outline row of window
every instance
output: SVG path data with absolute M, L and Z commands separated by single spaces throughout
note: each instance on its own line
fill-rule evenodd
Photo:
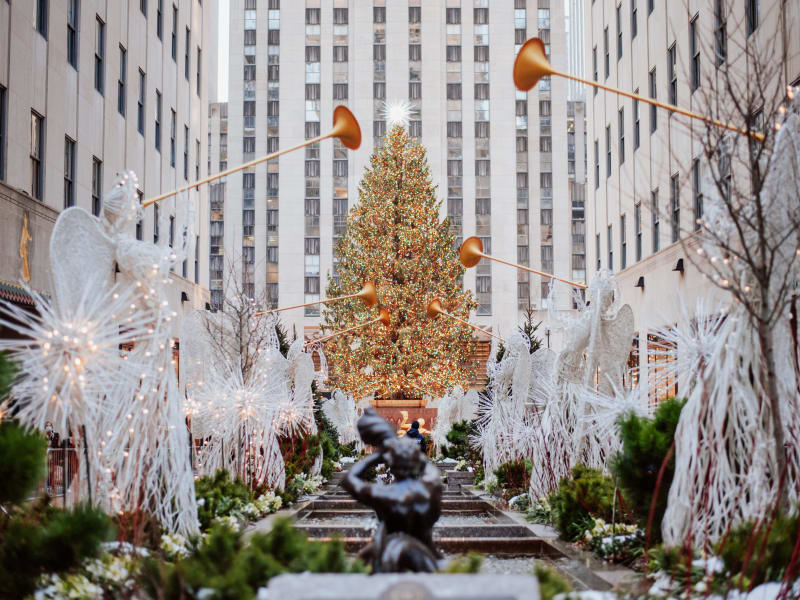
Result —
M 79 57 L 80 0 L 67 0 L 67 23 L 66 54 L 68 64 L 77 70 Z M 94 86 L 99 93 L 104 94 L 105 82 L 104 64 L 106 52 L 105 35 L 105 22 L 96 14 L 95 31 Z M 36 29 L 46 40 L 48 33 L 49 11 L 49 0 L 35 0 L 35 23 Z M 177 5 L 172 5 L 172 12 L 171 55 L 173 60 L 177 61 L 178 13 Z M 187 81 L 190 77 L 190 64 L 191 32 L 190 28 L 186 26 L 184 65 L 184 74 Z M 163 39 L 163 0 L 157 0 L 157 9 L 156 30 L 159 40 Z M 197 53 L 196 90 L 200 96 L 201 82 L 202 50 L 198 45 Z M 121 68 L 120 77 L 121 82 L 125 80 L 125 72 Z M 141 0 L 143 8 L 148 0 Z M 124 46 L 120 45 L 121 52 L 125 52 Z M 146 17 L 146 10 L 142 11 Z
M 670 203 L 668 208 L 670 220 L 670 237 L 671 243 L 677 242 L 680 237 L 680 191 L 679 174 L 674 174 L 670 179 Z M 699 223 L 703 215 L 703 197 L 701 184 L 700 161 L 694 159 L 692 167 L 692 181 L 694 228 L 699 230 Z M 660 251 L 661 233 L 660 227 L 661 213 L 661 208 L 659 200 L 659 191 L 657 188 L 650 193 L 651 236 L 652 253 Z M 641 261 L 643 254 L 642 209 L 641 202 L 637 202 L 634 207 L 635 261 Z M 619 268 L 624 270 L 627 266 L 627 240 L 626 215 L 622 214 L 619 223 L 620 242 Z M 613 227 L 610 223 L 607 227 L 607 268 L 612 271 L 615 267 L 613 249 Z M 600 234 L 596 234 L 596 251 L 597 271 L 601 268 Z

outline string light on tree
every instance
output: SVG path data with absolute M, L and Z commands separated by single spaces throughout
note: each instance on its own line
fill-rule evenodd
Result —
M 470 361 L 475 342 L 473 331 L 466 325 L 447 319 L 431 320 L 426 317 L 426 304 L 438 297 L 447 311 L 467 321 L 476 304 L 470 292 L 462 289 L 461 280 L 464 270 L 459 261 L 448 221 L 440 221 L 438 200 L 431 179 L 424 148 L 412 142 L 402 125 L 395 125 L 385 138 L 383 148 L 373 155 L 360 183 L 360 201 L 349 214 L 347 232 L 337 245 L 339 282 L 330 278 L 326 294 L 329 298 L 356 292 L 364 281 L 374 281 L 380 303 L 393 315 L 389 327 L 369 327 L 330 339 L 325 352 L 330 358 L 330 382 L 357 399 L 375 393 L 384 398 L 419 398 L 427 394 L 438 397 L 455 385 L 468 386 L 473 367 Z M 323 317 L 323 330 L 332 332 L 350 324 L 364 322 L 373 317 L 373 313 L 355 298 L 327 305 Z M 387 106 L 387 119 L 402 121 L 408 117 L 408 103 Z M 428 376 L 434 367 L 438 367 L 437 377 Z

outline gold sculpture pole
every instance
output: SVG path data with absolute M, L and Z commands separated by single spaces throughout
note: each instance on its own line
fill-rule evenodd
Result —
M 765 141 L 765 135 L 759 132 L 747 130 L 679 107 L 650 98 L 628 92 L 553 69 L 546 55 L 544 44 L 539 38 L 531 38 L 521 47 L 514 64 L 513 75 L 515 86 L 522 91 L 527 91 L 534 87 L 543 76 L 555 75 L 620 95 L 658 107 L 741 134 L 749 136 L 761 142 Z
M 336 301 L 357 297 L 361 299 L 368 308 L 373 307 L 377 302 L 376 288 L 372 282 L 366 282 L 360 291 L 356 293 L 344 296 L 335 297 L 307 303 L 279 308 L 271 310 L 255 312 L 254 316 L 260 316 L 268 313 L 277 312 L 298 308 L 321 304 L 325 304 Z
M 581 289 L 585 289 L 588 287 L 584 284 L 561 278 L 554 275 L 503 260 L 483 253 L 483 246 L 481 241 L 478 237 L 472 236 L 463 242 L 461 246 L 459 255 L 462 265 L 468 268 L 474 267 L 479 262 L 481 258 L 486 258 L 518 269 L 523 270 L 548 278 L 557 280 Z
M 337 106 L 334 111 L 333 122 L 333 129 L 328 133 L 308 140 L 292 147 L 278 151 L 210 176 L 177 189 L 146 200 L 141 206 L 145 207 L 188 190 L 227 176 L 236 172 L 249 168 L 291 152 L 332 137 L 338 138 L 348 149 L 355 150 L 361 145 L 361 132 L 358 122 L 350 110 L 344 106 Z
M 505 341 L 503 338 L 491 332 L 458 317 L 448 312 L 443 310 L 441 303 L 439 299 L 433 299 L 427 306 L 426 310 L 428 318 L 433 319 L 437 318 L 440 314 L 463 324 L 473 329 L 484 333 L 489 336 L 493 337 L 504 343 Z
M 362 328 L 377 322 L 381 322 L 384 326 L 388 327 L 391 322 L 390 312 L 384 307 L 380 307 L 378 317 L 357 325 L 341 330 L 320 338 L 310 341 L 310 343 L 322 343 L 326 342 L 334 337 Z

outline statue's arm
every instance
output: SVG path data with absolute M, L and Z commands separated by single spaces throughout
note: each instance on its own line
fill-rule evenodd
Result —
M 363 480 L 361 477 L 366 470 L 381 463 L 383 459 L 381 452 L 376 452 L 356 463 L 348 472 L 341 484 L 343 488 L 349 492 L 358 499 L 367 498 L 371 497 L 371 493 L 372 484 Z
M 440 471 L 438 467 L 429 462 L 427 462 L 421 478 L 426 487 L 433 488 L 442 486 Z

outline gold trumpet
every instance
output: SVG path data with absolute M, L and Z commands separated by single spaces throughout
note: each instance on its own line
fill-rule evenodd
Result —
M 388 327 L 391 323 L 391 319 L 390 312 L 384 307 L 379 307 L 379 315 L 375 318 L 360 324 L 338 331 L 312 341 L 322 343 L 326 342 L 334 337 L 362 328 L 374 323 L 379 322 Z
M 429 302 L 426 309 L 427 317 L 430 319 L 436 319 L 439 315 L 443 315 L 458 322 L 497 339 L 502 342 L 506 342 L 503 338 L 491 332 L 471 323 L 456 316 L 444 310 L 439 299 L 434 299 Z
M 360 291 L 356 293 L 302 304 L 284 307 L 266 311 L 259 311 L 253 316 L 260 316 L 269 313 L 278 312 L 320 304 L 326 304 L 331 302 L 353 298 L 360 298 L 369 309 L 377 304 L 377 294 L 374 282 L 368 281 L 364 285 Z
M 292 147 L 278 151 L 210 176 L 177 189 L 146 200 L 141 206 L 146 207 L 161 200 L 174 196 L 185 191 L 222 178 L 239 171 L 249 168 L 291 152 L 332 137 L 338 138 L 348 149 L 354 150 L 360 147 L 361 141 L 361 131 L 357 120 L 348 108 L 340 105 L 335 108 L 333 118 L 333 129 L 328 133 L 308 140 Z
M 568 73 L 556 70 L 552 67 L 546 55 L 544 44 L 539 38 L 531 38 L 521 47 L 514 64 L 513 75 L 515 86 L 522 91 L 527 91 L 534 87 L 543 76 L 555 75 L 617 94 L 658 107 L 744 135 L 750 136 L 758 141 L 763 142 L 766 136 L 762 133 L 748 130 L 666 103 L 650 98 L 631 93 L 572 75 Z
M 588 287 L 584 284 L 561 278 L 551 274 L 513 263 L 488 255 L 483 252 L 483 246 L 481 241 L 478 237 L 472 236 L 462 243 L 459 254 L 460 261 L 465 267 L 470 268 L 476 266 L 482 257 L 491 260 L 522 270 L 527 271 L 548 278 L 557 280 L 581 289 L 585 289 Z

